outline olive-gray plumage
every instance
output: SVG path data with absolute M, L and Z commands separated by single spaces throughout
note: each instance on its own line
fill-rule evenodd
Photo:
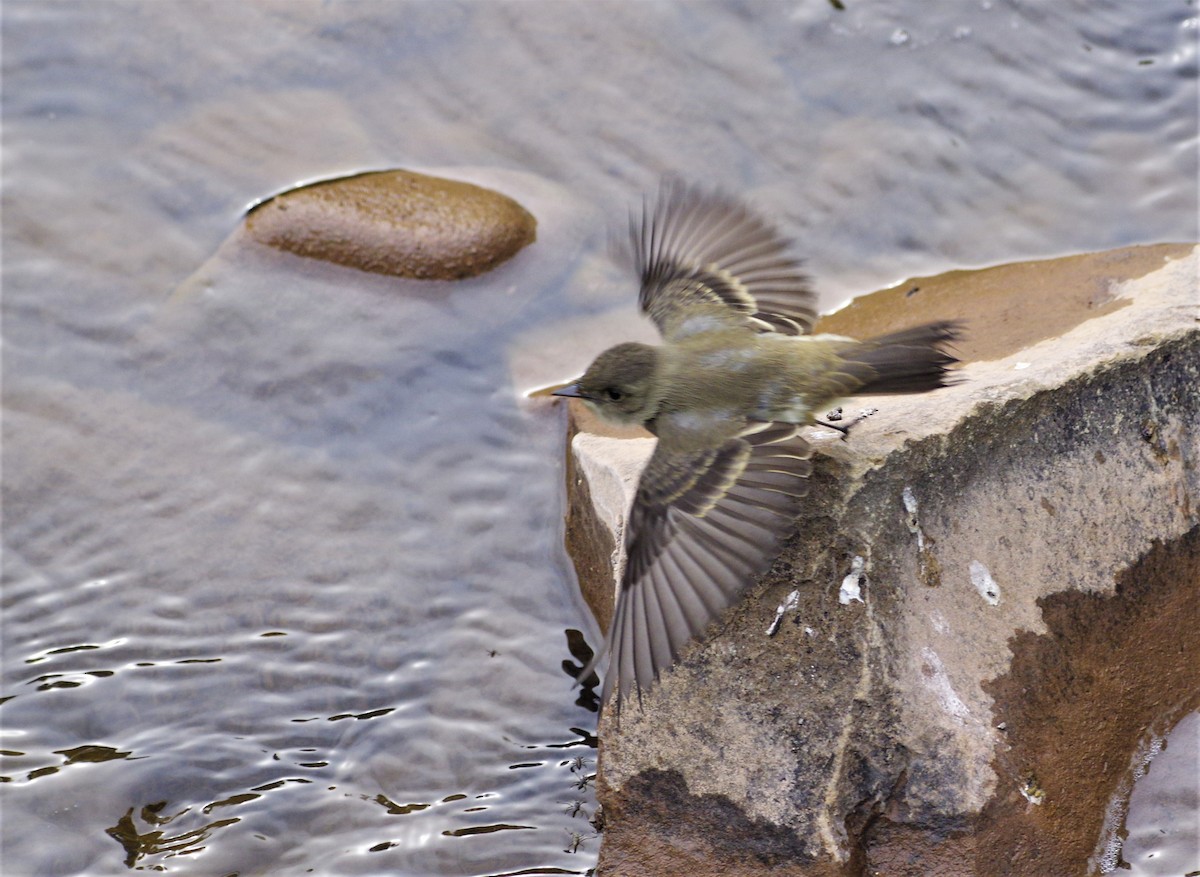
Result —
M 945 385 L 954 357 L 944 350 L 961 328 L 954 322 L 933 323 L 863 342 L 836 335 L 809 335 L 815 318 L 814 298 L 797 260 L 787 255 L 788 241 L 733 198 L 671 181 L 664 184 L 656 206 L 631 224 L 634 263 L 642 282 L 639 303 L 663 335 L 663 345 L 621 344 L 601 353 L 578 381 L 558 394 L 579 397 L 602 418 L 618 423 L 645 425 L 659 440 L 639 482 L 625 532 L 626 565 L 606 646 L 612 656 L 602 692 L 605 700 L 616 689 L 619 703 L 634 689 L 640 692 L 672 664 L 687 641 L 704 630 L 775 557 L 781 540 L 792 526 L 808 484 L 810 447 L 798 432 L 835 399 L 855 394 L 925 392 Z M 602 650 L 579 677 L 584 680 L 603 656 Z

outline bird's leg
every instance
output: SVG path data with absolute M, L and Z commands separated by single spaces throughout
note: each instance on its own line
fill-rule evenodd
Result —
M 845 441 L 849 433 L 850 426 L 842 426 L 826 422 L 815 418 L 814 423 L 819 426 L 827 428 L 841 433 L 841 439 Z

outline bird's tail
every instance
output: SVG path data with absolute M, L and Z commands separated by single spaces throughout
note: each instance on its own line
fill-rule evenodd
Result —
M 864 382 L 853 392 L 864 395 L 917 393 L 924 392 L 956 383 L 949 369 L 960 360 L 944 348 L 962 337 L 963 323 L 956 321 L 940 321 L 855 343 L 838 351 L 847 368 Z

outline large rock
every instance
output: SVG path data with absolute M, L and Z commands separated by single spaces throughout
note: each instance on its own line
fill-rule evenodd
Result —
M 1081 875 L 1116 860 L 1122 803 L 1147 740 L 1200 706 L 1200 371 L 1196 249 L 1176 246 L 1135 249 L 952 276 L 962 295 L 950 295 L 940 280 L 901 285 L 831 317 L 821 329 L 868 334 L 891 327 L 870 314 L 887 313 L 900 324 L 953 315 L 970 319 L 963 384 L 930 395 L 863 401 L 880 409 L 843 441 L 821 438 L 809 502 L 775 567 L 642 698 L 602 719 L 599 793 L 606 821 L 598 873 L 626 875 Z M 568 532 L 574 537 L 586 592 L 601 596 L 597 616 L 607 618 L 613 593 L 609 556 L 620 541 L 614 489 L 627 497 L 648 445 L 581 434 L 573 439 L 569 485 L 605 499 L 606 524 L 587 503 L 573 501 Z M 794 590 L 775 635 L 766 632 Z

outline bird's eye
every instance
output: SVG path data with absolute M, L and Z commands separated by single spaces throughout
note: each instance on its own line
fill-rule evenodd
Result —
M 612 402 L 618 402 L 622 400 L 625 394 L 620 389 L 609 387 L 604 392 L 606 399 Z

